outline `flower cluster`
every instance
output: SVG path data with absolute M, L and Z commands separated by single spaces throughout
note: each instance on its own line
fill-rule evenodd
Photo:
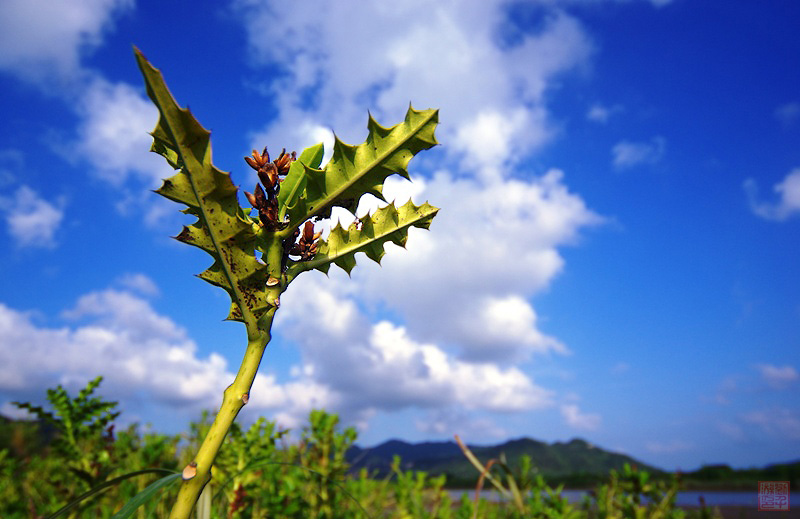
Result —
M 278 202 L 277 197 L 280 188 L 281 176 L 285 176 L 288 172 L 292 162 L 296 159 L 296 153 L 287 154 L 284 148 L 279 157 L 271 162 L 266 146 L 261 154 L 254 149 L 251 157 L 245 157 L 245 161 L 256 171 L 261 182 L 256 184 L 253 194 L 245 191 L 245 195 L 250 203 L 259 213 L 260 224 L 268 230 L 273 231 L 280 229 L 283 223 L 278 221 Z
M 280 189 L 281 177 L 287 174 L 292 162 L 297 159 L 295 151 L 288 155 L 284 148 L 279 157 L 271 162 L 266 146 L 261 154 L 256 150 L 252 151 L 252 156 L 245 157 L 245 161 L 257 172 L 260 182 L 256 184 L 254 194 L 245 191 L 245 195 L 250 203 L 259 213 L 259 224 L 267 230 L 272 231 L 284 228 L 286 224 L 278 219 L 279 209 L 277 197 Z M 301 261 L 307 261 L 314 257 L 317 251 L 317 245 L 321 232 L 315 233 L 313 221 L 306 221 L 301 234 L 300 228 L 296 229 L 291 239 L 284 240 L 284 264 L 289 255 L 299 256 Z M 299 241 L 295 242 L 299 236 Z
M 301 261 L 307 261 L 313 258 L 317 251 L 318 238 L 321 236 L 321 232 L 314 232 L 314 224 L 311 220 L 305 222 L 302 233 L 298 242 L 293 244 L 288 250 L 288 254 L 294 256 L 299 256 Z M 300 234 L 298 228 L 295 234 L 295 238 Z

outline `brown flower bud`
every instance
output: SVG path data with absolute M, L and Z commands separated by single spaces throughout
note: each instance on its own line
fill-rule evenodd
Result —
M 277 169 L 278 173 L 285 176 L 288 172 L 292 162 L 296 159 L 296 152 L 292 152 L 291 155 L 286 154 L 285 147 L 279 156 L 273 163 Z
M 272 163 L 268 163 L 258 169 L 258 176 L 268 193 L 272 191 L 278 182 L 278 168 Z
M 248 201 L 251 205 L 252 207 L 257 208 L 257 203 L 256 199 L 254 195 L 246 191 L 244 193 Z M 260 187 L 257 184 L 256 188 Z
M 300 239 L 297 243 L 293 244 L 288 253 L 295 256 L 300 256 L 301 261 L 309 261 L 317 252 L 317 241 L 322 233 L 320 232 L 314 233 L 314 225 L 312 221 L 307 221 L 304 225 Z M 297 232 L 299 234 L 299 228 Z
M 258 170 L 258 169 L 262 168 L 265 164 L 269 163 L 269 155 L 267 151 L 267 147 L 266 146 L 261 154 L 257 150 L 253 150 L 252 154 L 252 158 L 248 157 L 245 157 L 246 162 L 254 169 Z

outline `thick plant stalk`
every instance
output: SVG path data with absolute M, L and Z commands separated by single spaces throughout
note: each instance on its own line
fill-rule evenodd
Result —
M 191 476 L 181 487 L 176 501 L 170 515 L 170 519 L 184 519 L 188 518 L 203 489 L 211 478 L 210 470 L 214 460 L 232 424 L 239 412 L 248 401 L 250 391 L 266 346 L 270 338 L 268 333 L 265 343 L 260 336 L 249 342 L 244 358 L 233 384 L 224 391 L 223 402 L 207 434 L 200 447 L 193 463 L 197 464 L 185 469 L 184 478 Z M 271 326 L 272 316 L 268 320 L 268 326 Z
M 147 93 L 161 114 L 153 135 L 152 151 L 162 155 L 178 173 L 166 179 L 156 193 L 188 207 L 182 211 L 197 218 L 174 238 L 206 251 L 215 262 L 198 277 L 227 291 L 232 301 L 227 319 L 244 323 L 249 343 L 235 380 L 224 392 L 222 404 L 194 459 L 183 471 L 183 484 L 169 518 L 188 519 L 202 491 L 212 476 L 212 464 L 237 414 L 248 401 L 255 376 L 271 334 L 271 326 L 283 292 L 296 276 L 312 268 L 327 273 L 332 263 L 349 273 L 356 264 L 355 253 L 362 252 L 373 261 L 380 262 L 387 241 L 404 247 L 411 227 L 428 229 L 438 209 L 426 203 L 418 206 L 409 201 L 401 206 L 389 205 L 356 221 L 346 229 L 337 224 L 325 241 L 314 230 L 313 219 L 327 217 L 335 206 L 354 211 L 361 196 L 367 192 L 381 198 L 384 178 L 394 173 L 408 178 L 407 165 L 414 155 L 437 144 L 434 134 L 439 111 L 409 109 L 403 122 L 390 128 L 382 127 L 370 116 L 367 141 L 355 147 L 336 139 L 331 161 L 319 170 L 323 152 L 321 143 L 305 150 L 299 155 L 282 153 L 272 162 L 266 148 L 244 159 L 257 173 L 260 181 L 253 193 L 245 192 L 246 198 L 257 212 L 257 217 L 250 216 L 239 205 L 236 188 L 228 173 L 219 170 L 212 164 L 210 134 L 190 113 L 175 102 L 160 73 L 135 49 L 136 59 L 144 77 Z

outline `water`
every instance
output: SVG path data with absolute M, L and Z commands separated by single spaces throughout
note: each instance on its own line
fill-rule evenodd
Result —
M 756 508 L 758 504 L 758 492 L 754 491 L 734 491 L 730 492 L 720 491 L 682 491 L 678 493 L 676 500 L 677 506 L 699 506 L 699 497 L 704 497 L 706 506 L 746 506 Z M 577 504 L 581 503 L 584 497 L 588 495 L 588 490 L 563 490 L 562 495 L 568 499 L 570 503 Z M 452 490 L 448 491 L 452 499 L 456 502 L 460 500 L 463 493 L 467 494 L 470 499 L 474 499 L 475 491 L 471 490 Z M 498 492 L 490 491 L 483 491 L 480 496 L 492 502 L 499 502 L 503 498 Z M 800 492 L 790 492 L 790 505 L 795 504 L 800 505 Z

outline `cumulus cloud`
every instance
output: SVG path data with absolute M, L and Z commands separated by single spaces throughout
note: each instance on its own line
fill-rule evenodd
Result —
M 295 428 L 304 422 L 310 409 L 321 408 L 342 412 L 345 417 L 366 427 L 366 420 L 378 410 L 389 411 L 413 407 L 435 411 L 450 408 L 458 412 L 473 409 L 504 413 L 537 409 L 551 405 L 552 392 L 540 387 L 517 368 L 502 368 L 490 363 L 477 364 L 460 361 L 435 345 L 415 341 L 404 328 L 383 320 L 366 328 L 370 331 L 365 336 L 361 327 L 367 322 L 353 299 L 342 299 L 317 284 L 322 280 L 306 275 L 293 285 L 295 298 L 286 303 L 282 326 L 285 335 L 302 345 L 303 365 L 292 371 L 290 380 L 280 385 L 274 376 L 257 375 L 245 416 L 269 410 L 282 426 Z M 74 391 L 99 373 L 106 376 L 102 394 L 121 402 L 128 418 L 130 406 L 143 399 L 156 408 L 188 419 L 201 410 L 217 408 L 223 390 L 235 377 L 219 354 L 199 357 L 196 343 L 168 317 L 157 313 L 146 299 L 128 290 L 108 289 L 86 294 L 60 316 L 69 324 L 59 328 L 37 326 L 30 315 L 0 304 L 0 403 L 41 400 L 40 389 L 62 384 Z M 150 292 L 155 284 L 140 273 L 125 277 L 123 283 Z M 477 419 L 469 431 L 487 433 L 500 431 L 487 419 Z
M 151 189 L 159 187 L 161 178 L 171 175 L 172 171 L 160 156 L 142 151 L 149 149 L 152 142 L 149 132 L 154 128 L 158 118 L 158 112 L 154 105 L 130 85 L 123 83 L 111 83 L 102 79 L 94 79 L 84 93 L 79 110 L 81 120 L 78 130 L 78 149 L 82 155 L 93 167 L 92 172 L 99 178 L 116 187 L 121 187 L 132 176 Z
M 201 409 L 217 409 L 223 391 L 235 377 L 219 354 L 199 357 L 196 343 L 189 338 L 186 331 L 167 317 L 157 313 L 145 299 L 125 290 L 107 289 L 86 294 L 61 315 L 69 325 L 56 328 L 37 326 L 30 315 L 0 304 L 0 402 L 7 411 L 9 401 L 41 401 L 45 389 L 60 384 L 74 391 L 99 374 L 105 375 L 102 392 L 108 398 L 120 401 L 126 419 L 132 415 L 127 411 L 143 400 L 147 401 L 151 412 L 155 409 L 168 410 L 171 415 L 193 418 Z M 254 384 L 253 396 L 246 409 L 247 413 L 255 413 L 267 409 L 276 410 L 284 406 L 293 406 L 303 393 L 303 383 L 291 386 L 291 394 L 271 376 L 259 374 Z
M 505 113 L 491 109 L 483 110 L 460 125 L 456 132 L 453 145 L 462 157 L 460 162 L 463 169 L 476 171 L 481 176 L 490 179 L 500 177 L 517 149 L 527 150 L 538 147 L 549 138 L 550 132 L 544 121 L 545 113 L 541 110 L 535 111 L 520 109 Z M 524 144 L 519 142 L 522 135 L 526 136 L 528 142 Z M 526 129 L 532 133 L 524 133 Z
M 311 133 L 321 125 L 334 128 L 345 141 L 353 142 L 363 127 L 367 107 L 380 122 L 400 120 L 410 99 L 416 108 L 440 107 L 443 121 L 439 139 L 448 142 L 448 153 L 466 166 L 487 175 L 499 175 L 500 168 L 537 149 L 554 134 L 544 106 L 544 93 L 552 77 L 585 65 L 592 47 L 578 20 L 552 7 L 540 29 L 526 34 L 512 46 L 500 46 L 495 33 L 507 15 L 502 3 L 474 2 L 467 4 L 439 4 L 425 17 L 418 16 L 421 2 L 412 0 L 383 4 L 353 5 L 315 0 L 289 4 L 266 1 L 242 0 L 235 3 L 248 32 L 248 41 L 256 61 L 279 66 L 286 74 L 268 84 L 268 91 L 278 101 L 279 117 L 254 136 L 255 146 L 269 141 L 297 150 L 314 142 Z M 276 17 L 295 21 L 290 24 L 272 24 Z M 267 23 L 273 30 L 262 31 Z
M 563 182 L 563 172 L 552 170 L 542 176 L 528 181 L 509 180 L 486 185 L 475 179 L 453 179 L 449 173 L 441 171 L 430 181 L 416 180 L 411 183 L 397 177 L 387 179 L 384 191 L 387 199 L 401 203 L 411 196 L 418 202 L 427 198 L 442 208 L 429 231 L 411 229 L 408 249 L 384 256 L 380 268 L 364 259 L 353 273 L 350 288 L 371 306 L 390 308 L 402 315 L 410 332 L 419 339 L 453 347 L 467 361 L 519 362 L 530 358 L 532 354 L 568 353 L 568 347 L 538 329 L 538 316 L 527 298 L 546 287 L 564 265 L 556 247 L 574 242 L 581 228 L 599 223 L 603 220 L 588 209 L 579 197 L 569 192 Z M 381 204 L 372 197 L 363 199 L 357 211 L 358 216 Z M 345 225 L 352 221 L 352 215 L 341 210 L 333 215 Z M 395 246 L 388 244 L 386 249 L 394 253 Z M 333 290 L 343 290 L 341 285 L 332 285 Z
M 616 144 L 612 149 L 612 163 L 614 167 L 621 170 L 641 165 L 650 164 L 654 164 L 661 160 L 665 152 L 666 142 L 663 137 L 657 136 L 652 139 L 648 142 L 636 142 L 624 140 Z
M 338 394 L 337 409 L 353 423 L 376 410 L 390 411 L 413 407 L 437 413 L 445 409 L 499 412 L 517 412 L 553 406 L 554 392 L 536 385 L 521 369 L 507 365 L 537 355 L 569 353 L 565 345 L 538 330 L 537 314 L 526 297 L 544 288 L 564 264 L 554 247 L 574 241 L 580 228 L 601 220 L 562 184 L 563 174 L 556 170 L 528 181 L 508 180 L 486 184 L 477 179 L 456 179 L 442 170 L 429 181 L 389 178 L 385 187 L 386 200 L 431 199 L 443 207 L 430 232 L 412 230 L 407 251 L 391 246 L 380 267 L 362 257 L 350 280 L 334 266 L 327 280 L 318 273 L 303 274 L 284 295 L 275 330 L 301 347 L 304 365 L 296 368 L 293 375 L 306 377 L 304 382 L 323 384 Z M 467 428 L 489 438 L 501 430 L 485 417 Z M 432 434 L 450 425 L 445 416 L 418 422 L 419 429 Z M 371 322 L 376 308 L 385 308 L 403 317 L 403 326 L 383 319 Z M 569 415 L 577 427 L 596 427 L 599 417 L 579 414 Z M 357 212 L 359 216 L 381 204 L 375 199 L 363 198 Z M 334 211 L 334 218 L 348 225 L 353 217 L 344 211 Z
M 601 420 L 600 414 L 582 413 L 576 404 L 566 404 L 561 406 L 560 410 L 563 418 L 569 426 L 577 429 L 590 430 L 596 430 L 600 426 Z
M 507 180 L 487 185 L 476 179 L 455 179 L 443 170 L 423 185 L 417 200 L 429 199 L 441 208 L 429 231 L 410 232 L 408 250 L 385 256 L 380 270 L 368 264 L 353 272 L 353 277 L 365 299 L 374 305 L 387 307 L 399 312 L 414 335 L 421 339 L 455 347 L 466 360 L 505 362 L 527 360 L 532 354 L 567 353 L 567 347 L 538 330 L 538 316 L 527 299 L 547 286 L 564 265 L 556 247 L 575 242 L 579 229 L 601 222 L 600 218 L 588 209 L 579 197 L 569 192 L 563 182 L 563 172 L 552 170 L 542 176 L 528 181 Z M 393 200 L 395 186 L 408 184 L 401 179 L 386 183 L 387 199 Z
M 142 214 L 145 225 L 158 228 L 166 219 L 175 218 L 174 203 L 159 197 L 153 197 L 150 191 L 159 187 L 163 178 L 171 176 L 174 172 L 159 155 L 146 152 L 153 142 L 149 134 L 156 125 L 158 113 L 154 105 L 135 88 L 125 83 L 112 83 L 100 77 L 95 77 L 88 83 L 79 100 L 77 110 L 79 118 L 77 137 L 71 147 L 78 154 L 71 154 L 65 158 L 74 161 L 79 158 L 90 165 L 89 173 L 107 184 L 117 192 L 117 200 L 115 207 L 121 215 Z
M 420 0 L 358 5 L 317 0 L 292 3 L 240 0 L 234 4 L 246 28 L 254 64 L 278 67 L 263 88 L 276 100 L 277 118 L 253 134 L 254 148 L 268 143 L 297 150 L 321 140 L 331 143 L 331 127 L 346 142 L 361 142 L 367 107 L 382 124 L 401 120 L 410 99 L 416 108 L 440 107 L 443 123 L 437 134 L 449 146 L 434 154 L 453 166 L 447 171 L 427 156 L 419 160 L 432 175 L 418 181 L 388 180 L 386 198 L 424 197 L 442 208 L 430 234 L 412 228 L 409 252 L 387 255 L 382 267 L 359 265 L 351 283 L 342 283 L 342 272 L 332 273 L 329 282 L 319 286 L 317 274 L 305 274 L 285 294 L 276 330 L 301 346 L 303 362 L 283 385 L 259 375 L 250 409 L 261 392 L 283 425 L 297 424 L 313 406 L 348 412 L 353 421 L 363 423 L 378 409 L 388 411 L 412 407 L 434 412 L 444 409 L 517 412 L 553 406 L 553 393 L 511 364 L 537 355 L 566 354 L 569 348 L 544 332 L 530 298 L 549 284 L 565 265 L 557 248 L 577 241 L 580 230 L 603 221 L 566 187 L 563 173 L 555 169 L 538 174 L 518 165 L 559 133 L 547 110 L 545 94 L 554 77 L 585 67 L 593 47 L 579 21 L 554 5 L 546 7 L 543 21 L 512 44 L 499 45 L 496 32 L 507 14 L 501 3 L 437 4 L 429 16 L 419 18 Z M 59 335 L 61 371 L 88 379 L 100 368 L 118 371 L 115 392 L 143 390 L 167 407 L 177 400 L 191 407 L 208 407 L 230 375 L 221 357 L 198 358 L 194 342 L 168 318 L 157 314 L 142 296 L 154 293 L 145 279 L 131 277 L 120 282 L 127 290 L 108 290 L 85 295 L 64 316 L 77 324 L 61 329 L 39 328 L 27 321 L 37 354 L 45 354 L 48 335 Z M 132 87 L 94 77 L 77 107 L 81 118 L 77 147 L 99 178 L 124 192 L 130 182 L 156 187 L 166 168 L 159 156 L 139 152 L 150 144 L 146 133 L 155 125 L 155 110 Z M 596 423 L 596 415 L 583 415 L 576 409 L 569 417 L 584 425 Z M 476 422 L 474 430 L 499 431 L 491 422 Z M 31 369 L 22 358 L 11 357 L 21 373 Z M 379 206 L 377 200 L 365 198 L 359 211 Z M 149 207 L 146 221 L 157 221 L 161 210 Z M 388 309 L 397 323 L 378 315 L 377 309 Z M 59 372 L 54 365 L 42 372 L 56 380 Z M 119 209 L 140 202 L 130 197 Z
M 19 247 L 29 247 L 52 248 L 56 247 L 55 234 L 64 218 L 63 200 L 58 201 L 54 204 L 42 198 L 33 190 L 24 185 L 19 187 L 13 197 L 0 197 L 0 212 L 5 213 L 5 218 L 9 233 Z
M 800 376 L 797 371 L 793 366 L 787 365 L 780 367 L 768 364 L 760 364 L 755 367 L 759 372 L 763 380 L 771 387 L 775 389 L 781 389 L 800 379 Z
M 551 405 L 552 392 L 535 385 L 530 378 L 515 367 L 502 368 L 492 363 L 470 363 L 459 360 L 434 343 L 420 342 L 411 337 L 406 328 L 384 320 L 371 324 L 353 297 L 345 295 L 335 287 L 344 281 L 335 276 L 327 280 L 316 274 L 307 274 L 297 280 L 282 298 L 285 302 L 276 325 L 282 336 L 299 344 L 304 365 L 295 369 L 295 374 L 303 374 L 307 379 L 330 388 L 338 397 L 333 407 L 349 417 L 357 417 L 376 410 L 393 411 L 411 407 L 434 410 L 455 406 L 459 409 L 473 409 L 497 412 L 514 412 L 542 408 Z
M 784 221 L 798 212 L 800 212 L 800 168 L 795 168 L 779 183 L 774 186 L 773 189 L 779 199 L 774 203 L 758 201 L 758 188 L 755 180 L 751 178 L 746 180 L 743 185 L 748 198 L 751 210 L 757 215 L 767 220 Z
M 114 17 L 133 7 L 133 0 L 89 0 L 78 2 L 66 0 L 4 0 L 0 5 L 0 70 L 13 74 L 23 80 L 35 82 L 41 87 L 47 89 L 53 80 L 63 81 L 75 79 L 81 73 L 80 62 L 81 56 L 101 44 L 103 34 L 111 25 Z
M 382 269 L 361 265 L 353 274 L 353 288 L 330 287 L 332 300 L 349 300 L 348 289 L 360 293 L 359 301 L 370 308 L 389 308 L 404 319 L 404 326 L 392 328 L 398 342 L 404 335 L 418 355 L 402 361 L 424 372 L 435 351 L 455 352 L 458 360 L 446 356 L 450 371 L 467 370 L 457 362 L 496 367 L 504 378 L 512 374 L 497 366 L 530 358 L 533 354 L 568 353 L 566 346 L 539 330 L 539 318 L 528 298 L 548 285 L 564 264 L 556 247 L 575 242 L 580 229 L 602 221 L 563 183 L 563 173 L 554 169 L 539 176 L 517 169 L 527 179 L 509 178 L 513 167 L 556 135 L 545 104 L 545 91 L 556 76 L 585 67 L 593 47 L 579 21 L 553 5 L 543 8 L 542 24 L 527 29 L 512 43 L 498 41 L 497 33 L 510 16 L 503 3 L 437 4 L 425 18 L 417 15 L 422 4 L 416 0 L 358 6 L 309 0 L 288 5 L 270 1 L 244 0 L 234 3 L 246 28 L 254 63 L 275 66 L 283 73 L 269 76 L 265 88 L 276 101 L 278 117 L 253 135 L 253 146 L 275 143 L 297 150 L 320 140 L 330 140 L 330 127 L 347 143 L 363 141 L 366 108 L 383 124 L 401 119 L 411 99 L 416 108 L 439 107 L 442 121 L 436 135 L 449 145 L 431 160 L 424 154 L 416 161 L 433 171 L 438 157 L 459 168 L 439 171 L 427 181 L 417 174 L 414 184 L 390 179 L 385 186 L 386 199 L 403 202 L 411 185 L 416 203 L 427 199 L 442 208 L 430 233 L 411 231 L 409 252 L 386 255 Z M 381 349 L 380 337 L 389 333 L 389 323 L 370 323 L 370 315 L 357 312 L 354 303 L 343 306 L 361 321 L 360 330 L 372 330 L 371 341 L 360 341 L 369 349 Z M 359 206 L 358 215 L 380 204 L 366 197 Z M 271 24 L 277 17 L 295 20 L 292 24 Z M 346 224 L 353 217 L 334 211 Z M 268 23 L 274 30 L 261 30 Z

